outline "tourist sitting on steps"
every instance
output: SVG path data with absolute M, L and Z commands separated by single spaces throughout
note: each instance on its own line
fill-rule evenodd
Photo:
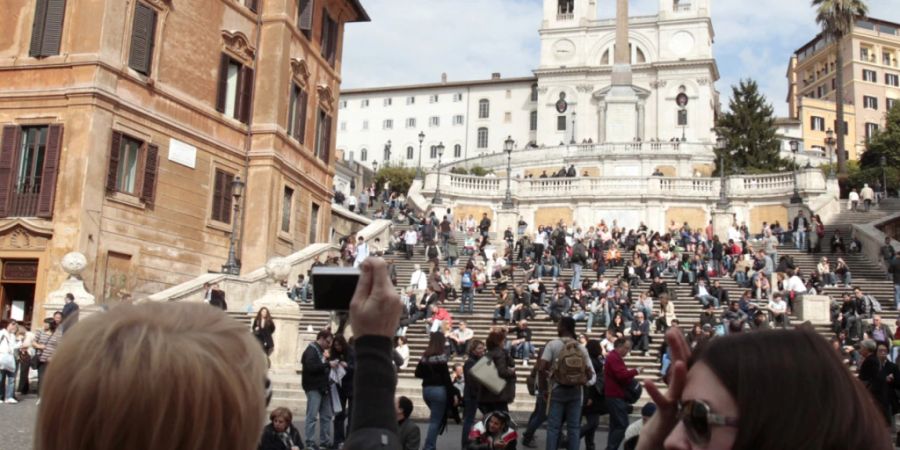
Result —
M 271 423 L 265 426 L 258 448 L 258 450 L 299 450 L 303 448 L 303 441 L 299 431 L 292 423 L 293 415 L 289 409 L 282 407 L 278 407 L 273 410 L 269 416 Z

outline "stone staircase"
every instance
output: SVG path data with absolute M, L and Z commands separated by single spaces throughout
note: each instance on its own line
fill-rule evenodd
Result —
M 853 284 L 880 300 L 885 310 L 882 315 L 891 328 L 898 313 L 893 304 L 893 288 L 877 264 L 867 261 L 861 254 L 841 254 L 850 267 L 853 275 Z M 806 274 L 814 270 L 821 255 L 830 255 L 828 243 L 834 231 L 839 229 L 848 238 L 850 224 L 868 222 L 894 212 L 891 208 L 875 209 L 867 213 L 843 211 L 826 226 L 826 236 L 822 246 L 824 253 L 812 254 L 798 251 L 791 245 L 779 246 L 779 255 L 789 254 Z M 409 367 L 400 371 L 396 395 L 404 395 L 412 399 L 415 405 L 414 417 L 427 418 L 428 410 L 421 395 L 421 383 L 414 375 L 415 364 L 427 345 L 428 338 L 424 324 L 420 322 L 410 327 L 407 334 L 411 354 Z M 445 307 L 453 314 L 454 323 L 464 319 L 475 332 L 475 337 L 483 340 L 491 326 L 494 298 L 488 289 L 475 296 L 475 312 L 471 314 L 458 314 L 459 302 L 448 302 Z M 274 392 L 272 406 L 287 406 L 296 413 L 305 411 L 305 396 L 301 387 L 301 372 L 298 364 L 296 374 L 274 375 L 272 380 Z M 673 279 L 668 279 L 669 286 L 676 294 L 674 303 L 677 316 L 685 332 L 700 319 L 701 305 L 690 296 L 691 286 L 686 284 L 676 286 Z M 644 372 L 637 378 L 657 380 L 659 370 L 659 348 L 664 336 L 654 332 L 651 336 L 651 350 L 644 355 L 634 352 L 626 358 L 627 365 L 632 368 L 641 367 Z M 510 405 L 511 413 L 519 423 L 526 420 L 534 406 L 534 398 L 527 393 L 524 380 L 531 370 L 534 360 L 526 367 L 517 359 L 517 389 L 515 402 Z M 419 245 L 413 258 L 407 261 L 402 255 L 387 256 L 393 259 L 397 268 L 398 284 L 402 287 L 408 284 L 414 264 L 420 264 L 424 271 L 429 266 L 423 253 L 423 246 Z M 533 341 L 538 348 L 556 336 L 555 326 L 543 312 L 538 312 L 538 318 L 529 322 L 533 332 Z M 313 310 L 310 304 L 300 305 L 303 316 L 299 331 L 306 334 L 309 329 L 318 330 L 329 324 L 330 316 L 328 312 Z M 728 289 L 730 299 L 738 299 L 743 290 L 730 278 L 718 278 L 723 288 Z M 850 289 L 844 287 L 826 288 L 824 292 L 835 300 Z M 623 272 L 621 267 L 607 269 L 605 277 L 610 280 Z M 250 325 L 250 315 L 234 312 L 233 317 Z M 820 325 L 815 328 L 825 337 L 832 336 L 828 326 Z M 597 326 L 589 337 L 601 339 L 605 330 Z M 559 279 L 567 281 L 571 279 L 572 269 L 563 269 Z M 527 276 L 518 268 L 514 279 L 519 282 Z M 577 332 L 585 333 L 586 322 L 579 322 Z M 592 272 L 585 270 L 582 276 L 590 279 L 596 278 Z M 458 264 L 463 266 L 469 257 L 461 257 Z M 645 283 L 635 289 L 635 293 L 649 285 Z M 404 229 L 404 225 L 394 225 L 394 230 Z M 462 363 L 463 359 L 456 357 L 451 362 Z M 458 238 L 461 256 L 463 239 Z M 792 317 L 793 324 L 799 323 L 799 318 Z M 647 401 L 646 394 L 640 403 Z

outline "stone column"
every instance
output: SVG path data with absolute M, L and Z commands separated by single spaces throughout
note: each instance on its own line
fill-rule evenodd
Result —
M 60 262 L 62 269 L 70 275 L 61 285 L 58 289 L 50 293 L 44 303 L 44 309 L 46 317 L 51 317 L 55 311 L 61 310 L 65 305 L 65 296 L 70 293 L 75 297 L 75 302 L 79 307 L 79 314 L 82 318 L 87 315 L 100 309 L 95 305 L 95 296 L 86 291 L 83 281 L 80 276 L 87 265 L 86 257 L 81 252 L 70 252 L 64 256 Z
M 724 209 L 714 206 L 711 211 L 714 234 L 718 236 L 723 245 L 727 244 L 728 236 L 728 229 L 734 220 L 732 211 L 730 207 Z
M 503 235 L 507 227 L 511 227 L 515 236 L 519 213 L 518 209 L 508 210 L 499 209 L 497 213 L 497 236 L 494 243 L 499 249 L 502 244 L 504 250 L 506 245 L 503 239 Z
M 271 370 L 276 372 L 293 373 L 298 366 L 301 352 L 299 334 L 299 324 L 302 317 L 299 307 L 296 303 L 288 298 L 285 290 L 281 285 L 282 281 L 286 280 L 290 273 L 290 264 L 283 258 L 277 257 L 269 260 L 265 267 L 268 285 L 265 294 L 260 298 L 253 302 L 253 310 L 258 311 L 264 307 L 268 309 L 275 325 L 275 331 L 273 335 L 274 349 L 270 356 Z

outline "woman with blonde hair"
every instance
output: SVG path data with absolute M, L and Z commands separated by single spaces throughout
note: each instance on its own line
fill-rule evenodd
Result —
M 266 358 L 258 343 L 242 324 L 229 318 L 224 312 L 201 303 L 147 303 L 112 308 L 108 313 L 96 314 L 82 320 L 67 332 L 47 370 L 35 432 L 34 450 L 111 450 L 192 449 L 248 450 L 257 446 L 265 415 L 266 399 Z

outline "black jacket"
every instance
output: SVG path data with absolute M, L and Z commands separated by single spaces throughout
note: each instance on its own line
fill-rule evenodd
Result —
M 317 342 L 312 342 L 305 350 L 302 355 L 301 361 L 302 367 L 302 386 L 305 391 L 316 391 L 325 392 L 328 388 L 328 379 L 330 371 L 330 365 L 323 360 L 323 353 Z
M 304 449 L 303 440 L 298 429 L 292 425 L 288 425 L 287 436 L 289 442 L 285 442 L 282 436 L 274 430 L 274 427 L 271 423 L 265 426 L 260 442 L 258 446 L 258 450 L 291 450 L 292 445 Z
M 491 358 L 499 376 L 507 380 L 505 387 L 499 394 L 495 394 L 486 388 L 479 386 L 478 395 L 478 403 L 492 403 L 501 402 L 510 403 L 514 401 L 515 395 L 516 374 L 515 369 L 515 361 L 501 348 L 496 348 L 487 352 L 485 356 Z
M 398 436 L 398 425 L 396 419 L 395 395 L 397 380 L 396 371 L 391 360 L 392 343 L 390 338 L 381 336 L 360 336 L 354 343 L 357 365 L 353 384 L 366 387 L 355 392 L 354 403 L 366 406 L 353 408 L 348 437 L 344 448 L 352 450 L 370 450 L 400 449 L 401 445 Z
M 274 346 L 273 335 L 275 328 L 274 322 L 271 318 L 265 322 L 265 326 L 261 326 L 255 317 L 252 324 L 252 330 L 254 335 L 261 344 L 264 350 L 268 353 L 272 351 Z

